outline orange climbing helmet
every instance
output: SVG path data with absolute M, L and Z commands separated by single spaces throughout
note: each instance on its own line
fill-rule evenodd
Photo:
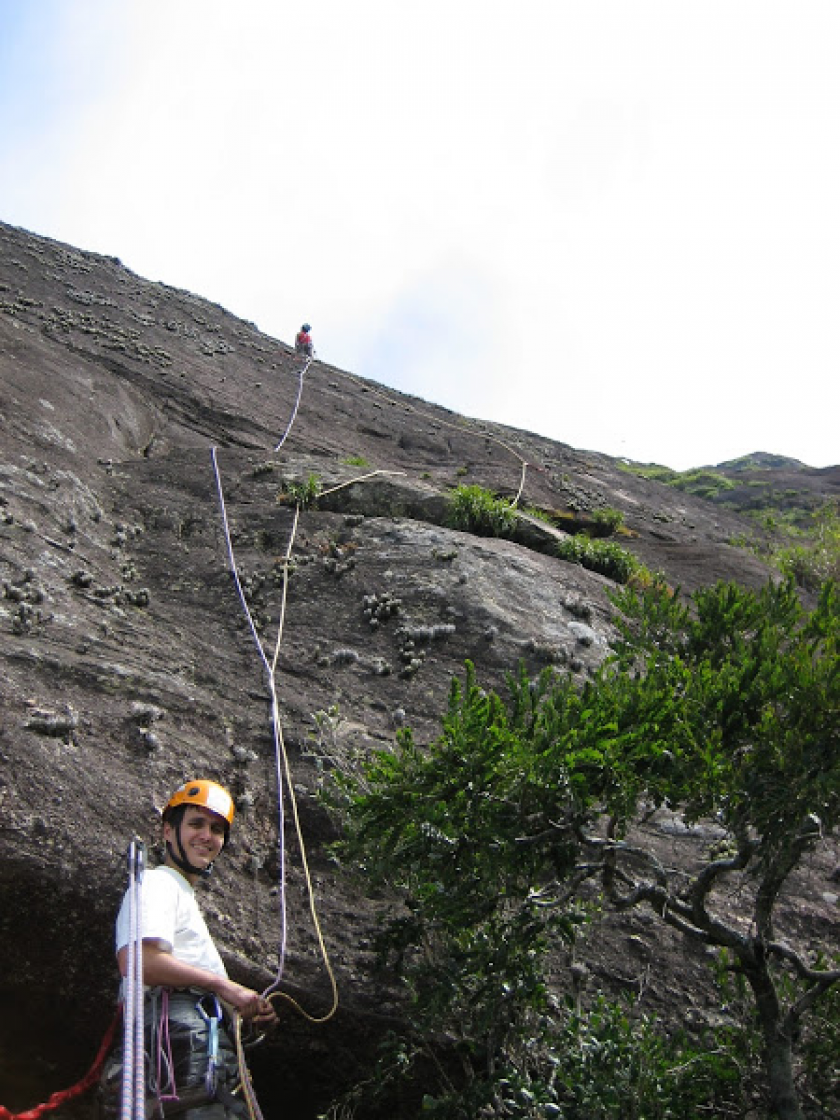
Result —
M 195 805 L 203 807 L 221 816 L 230 828 L 235 814 L 235 807 L 230 793 L 219 784 L 210 780 L 199 779 L 183 783 L 171 796 L 163 812 L 164 820 L 176 807 Z

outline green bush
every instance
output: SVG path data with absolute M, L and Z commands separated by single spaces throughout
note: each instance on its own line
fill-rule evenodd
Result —
M 322 489 L 321 481 L 318 475 L 310 473 L 305 481 L 301 482 L 293 480 L 287 480 L 284 484 L 284 488 L 280 498 L 286 500 L 303 508 L 310 508 L 315 506 Z
M 813 1016 L 805 1023 L 800 1050 L 801 1066 L 814 1102 L 822 1105 L 828 1114 L 840 1115 L 840 1080 L 837 1075 L 837 1063 L 840 1052 L 840 986 L 835 985 L 816 1006 Z M 836 968 L 840 967 L 840 958 L 835 957 L 832 965 Z
M 735 485 L 730 479 L 716 471 L 705 469 L 694 469 L 683 472 L 655 464 L 644 465 L 636 464 L 629 464 L 622 468 L 631 473 L 655 481 L 661 482 L 696 496 L 711 498 L 722 492 L 734 489 Z
M 811 539 L 806 543 L 779 548 L 773 553 L 773 563 L 784 575 L 792 577 L 802 587 L 815 591 L 830 579 L 840 585 L 840 518 L 836 507 L 828 505 L 814 514 L 814 526 Z
M 577 534 L 558 545 L 557 554 L 561 559 L 581 565 L 589 570 L 597 572 L 621 584 L 627 584 L 634 577 L 641 576 L 648 571 L 634 555 L 614 542 L 591 538 L 585 534 Z
M 570 1120 L 667 1120 L 706 1114 L 730 1115 L 729 1107 L 740 1105 L 740 1069 L 726 1047 L 695 1045 L 684 1034 L 669 1038 L 646 1016 L 634 1011 L 631 999 L 616 1004 L 599 997 L 587 1013 L 570 1012 L 562 1025 L 556 1055 L 554 1095 L 560 1108 L 554 1115 Z
M 459 485 L 450 496 L 448 516 L 449 524 L 454 528 L 484 536 L 507 537 L 512 533 L 517 521 L 517 513 L 515 508 L 509 501 L 495 497 L 491 492 L 478 485 Z
M 614 533 L 624 524 L 624 516 L 622 512 L 610 507 L 603 507 L 592 511 L 592 518 L 595 525 L 609 533 Z
M 722 492 L 734 489 L 734 483 L 723 475 L 715 471 L 698 469 L 680 473 L 669 483 L 678 489 L 696 496 L 711 498 Z
M 475 1067 L 466 1077 L 445 1076 L 446 1050 L 435 1048 L 435 1060 L 430 1061 L 430 1049 L 417 1039 L 391 1031 L 383 1042 L 372 1075 L 355 1086 L 325 1114 L 331 1120 L 352 1115 L 363 1106 L 372 1107 L 376 1116 L 432 1116 L 440 1120 L 475 1120 L 476 1116 L 511 1120 L 680 1120 L 701 1116 L 743 1116 L 746 1110 L 736 1057 L 714 1038 L 715 1045 L 694 1044 L 683 1034 L 672 1037 L 658 1030 L 651 1019 L 636 1012 L 630 999 L 613 1003 L 600 996 L 590 1010 L 577 1010 L 570 1002 L 530 1020 L 531 1034 L 510 1052 L 487 1054 L 478 1039 L 459 1050 L 461 1068 Z M 413 1096 L 416 1104 L 405 1107 Z
M 551 525 L 555 524 L 551 515 L 546 510 L 532 506 L 528 506 L 522 511 L 529 516 L 542 522 Z
M 668 484 L 672 484 L 675 478 L 679 478 L 679 472 L 664 466 L 656 464 L 651 464 L 645 465 L 633 463 L 620 464 L 622 470 L 627 472 L 650 480 L 662 482 Z

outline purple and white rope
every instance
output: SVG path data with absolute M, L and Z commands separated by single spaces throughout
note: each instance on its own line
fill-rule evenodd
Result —
M 129 939 L 127 949 L 127 965 L 125 982 L 123 1060 L 120 1120 L 145 1120 L 145 1061 L 143 1031 L 143 969 L 142 946 L 142 884 L 144 868 L 145 850 L 143 843 L 135 838 L 130 843 L 128 857 L 129 870 L 128 911 Z

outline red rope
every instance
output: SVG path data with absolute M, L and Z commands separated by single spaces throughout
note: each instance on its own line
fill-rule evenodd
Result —
M 0 1104 L 0 1120 L 37 1120 L 46 1113 L 52 1111 L 90 1089 L 98 1080 L 107 1055 L 113 1042 L 122 1011 L 119 1006 L 105 1035 L 93 1064 L 89 1070 L 79 1082 L 69 1088 L 53 1093 L 47 1101 L 27 1111 L 14 1114 Z

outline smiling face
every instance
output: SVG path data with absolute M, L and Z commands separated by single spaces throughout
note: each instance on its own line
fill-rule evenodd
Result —
M 225 844 L 226 822 L 223 817 L 201 806 L 186 806 L 180 826 L 176 827 L 166 822 L 163 827 L 163 836 L 169 854 L 170 846 L 177 852 L 181 852 L 191 866 L 197 869 L 196 874 L 206 869 L 220 853 Z M 167 853 L 166 863 L 172 866 L 176 866 Z

